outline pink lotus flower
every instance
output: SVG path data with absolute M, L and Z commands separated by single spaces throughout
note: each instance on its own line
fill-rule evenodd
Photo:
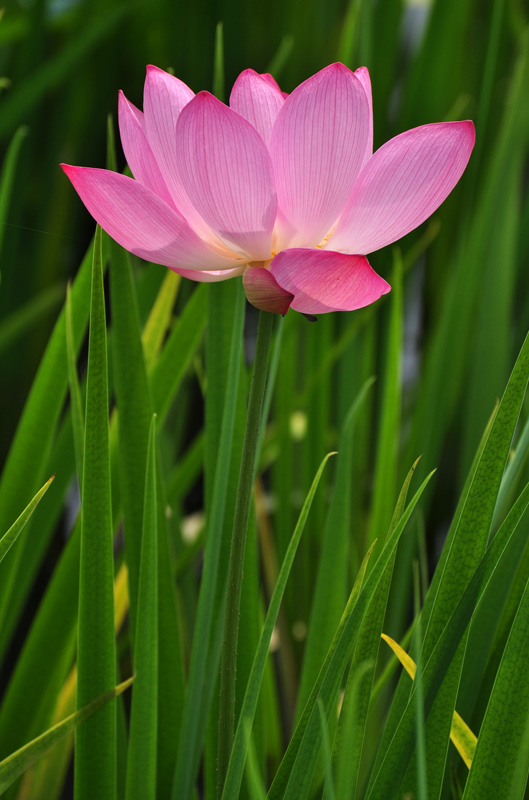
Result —
M 162 264 L 195 281 L 218 281 L 242 274 L 247 299 L 261 309 L 285 314 L 289 307 L 306 314 L 356 309 L 374 302 L 391 287 L 370 268 L 366 255 L 396 241 L 426 220 L 452 191 L 467 165 L 476 137 L 471 121 L 428 124 L 399 134 L 373 153 L 372 98 L 368 69 L 351 70 L 338 63 L 328 66 L 285 95 L 271 76 L 248 69 L 241 73 L 232 89 L 229 108 L 204 90 L 196 95 L 180 80 L 153 66 L 147 67 L 143 113 L 119 93 L 119 126 L 125 155 L 135 180 L 111 171 L 62 165 L 92 217 L 122 246 L 143 259 Z

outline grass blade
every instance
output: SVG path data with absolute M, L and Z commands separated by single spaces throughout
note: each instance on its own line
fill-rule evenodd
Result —
M 136 680 L 133 688 L 128 752 L 126 800 L 142 800 L 156 795 L 157 719 L 158 689 L 158 639 L 157 522 L 156 438 L 155 417 L 153 417 L 150 430 L 145 488 L 144 515 L 138 595 L 137 620 L 134 654 L 134 665 Z
M 173 309 L 182 277 L 168 269 L 143 331 L 142 338 L 146 368 L 149 372 L 157 358 L 170 324 Z
M 22 125 L 15 133 L 9 145 L 2 167 L 2 171 L 0 177 L 0 255 L 2 250 L 6 219 L 10 205 L 15 178 L 17 164 L 22 143 L 28 133 L 28 126 Z
M 0 563 L 9 550 L 16 541 L 19 535 L 34 511 L 39 502 L 53 481 L 55 476 L 52 476 L 44 485 L 26 507 L 22 513 L 0 540 Z
M 151 402 L 141 340 L 137 302 L 128 253 L 112 240 L 105 236 L 110 254 L 110 289 L 112 321 L 113 371 L 118 412 L 118 440 L 119 480 L 124 523 L 125 549 L 129 578 L 131 632 L 133 642 L 136 629 L 136 615 L 142 535 L 142 521 L 144 517 L 145 470 L 147 461 L 149 427 L 152 416 Z
M 82 500 L 78 640 L 78 662 L 77 708 L 82 708 L 97 696 L 110 689 L 115 685 L 116 665 L 113 596 L 113 552 L 108 407 L 107 344 L 101 248 L 101 232 L 98 228 L 95 236 L 91 301 Z M 75 776 L 75 800 L 82 800 L 97 797 L 101 800 L 114 800 L 116 793 L 116 705 L 111 701 L 98 716 L 82 723 L 76 731 Z
M 207 292 L 207 284 L 200 284 L 193 292 L 172 332 L 151 372 L 150 378 L 153 406 L 159 421 L 158 425 L 162 426 L 168 410 L 183 376 L 188 369 L 197 347 L 204 333 L 206 324 Z
M 403 330 L 402 267 L 402 259 L 397 255 L 393 273 L 389 327 L 389 334 L 386 345 L 387 349 L 381 410 L 376 455 L 372 509 L 368 539 L 369 543 L 385 534 L 389 527 L 397 491 L 397 458 L 400 424 L 401 394 L 401 361 Z
M 83 485 L 84 437 L 84 418 L 80 387 L 77 373 L 72 314 L 71 287 L 68 283 L 66 301 L 66 343 L 67 359 L 70 394 L 70 402 L 75 455 L 78 482 L 79 488 Z

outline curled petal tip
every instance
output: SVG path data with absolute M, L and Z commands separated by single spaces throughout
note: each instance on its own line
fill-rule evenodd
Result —
M 263 267 L 248 267 L 243 274 L 243 283 L 247 299 L 253 305 L 261 310 L 284 315 L 286 314 L 294 297 L 292 293 L 288 292 L 281 288 L 274 277 L 269 270 Z

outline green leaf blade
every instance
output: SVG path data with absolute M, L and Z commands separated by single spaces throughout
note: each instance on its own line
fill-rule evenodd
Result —
M 96 697 L 114 687 L 116 672 L 116 654 L 114 624 L 112 512 L 111 504 L 108 405 L 107 345 L 101 246 L 101 230 L 97 229 L 94 247 L 86 409 L 82 503 L 78 638 L 78 661 L 77 707 L 81 708 Z M 75 800 L 86 800 L 97 797 L 101 800 L 116 800 L 116 705 L 111 701 L 97 717 L 84 722 L 76 731 L 75 772 Z
M 157 515 L 156 444 L 155 416 L 150 428 L 147 469 L 145 484 L 144 516 L 139 581 L 137 623 L 134 653 L 134 666 L 136 678 L 133 690 L 128 754 L 126 800 L 140 800 L 156 795 L 158 676 L 158 590 Z

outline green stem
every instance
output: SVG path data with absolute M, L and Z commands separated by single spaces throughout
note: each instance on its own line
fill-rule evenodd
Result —
M 233 526 L 225 611 L 221 673 L 218 755 L 218 796 L 221 796 L 230 758 L 234 734 L 236 667 L 240 601 L 249 513 L 256 468 L 256 459 L 268 365 L 268 358 L 275 314 L 260 310 L 255 356 L 249 398 Z

